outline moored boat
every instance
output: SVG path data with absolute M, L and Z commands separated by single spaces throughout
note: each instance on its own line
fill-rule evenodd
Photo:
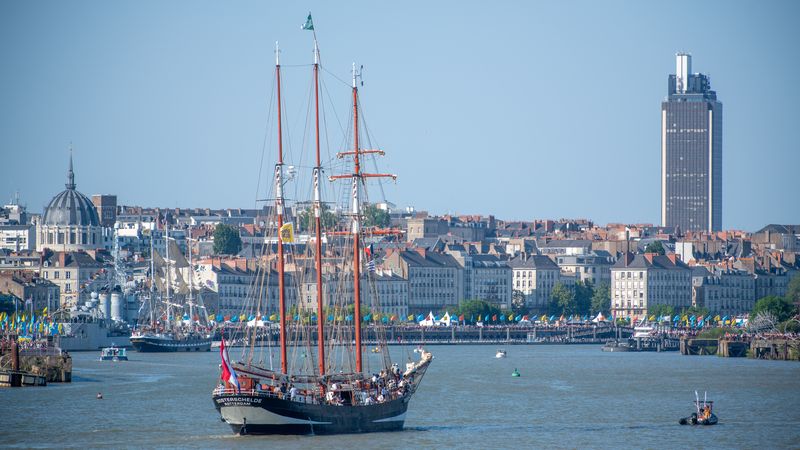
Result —
M 188 352 L 211 351 L 212 335 L 209 331 L 208 322 L 204 305 L 194 302 L 192 295 L 194 288 L 191 276 L 188 285 L 182 278 L 175 266 L 192 267 L 190 251 L 188 261 L 184 258 L 178 246 L 170 236 L 170 230 L 168 225 L 165 229 L 165 257 L 161 257 L 155 249 L 151 238 L 150 291 L 146 301 L 141 307 L 146 307 L 146 314 L 140 315 L 139 326 L 131 333 L 130 344 L 138 352 Z M 172 296 L 172 278 L 186 291 L 179 294 L 185 295 L 183 303 L 176 303 Z M 157 293 L 156 286 L 160 288 Z
M 137 331 L 131 336 L 130 341 L 134 349 L 139 352 L 189 352 L 210 351 L 212 339 L 210 335 L 192 332 L 186 334 L 182 334 L 170 332 L 161 332 Z
M 602 347 L 602 351 L 607 352 L 624 352 L 635 351 L 635 347 L 634 349 L 626 339 L 625 341 L 619 340 L 610 340 Z
M 501 349 L 497 351 L 495 357 L 499 359 L 500 358 L 504 358 L 507 356 L 507 352 L 506 351 Z
M 651 326 L 647 324 L 641 324 L 641 325 L 634 327 L 634 331 L 633 338 L 647 338 L 653 336 L 656 330 Z

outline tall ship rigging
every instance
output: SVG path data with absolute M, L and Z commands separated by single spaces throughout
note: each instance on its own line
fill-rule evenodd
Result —
M 137 326 L 130 338 L 131 345 L 139 352 L 177 352 L 210 351 L 212 338 L 207 326 L 208 320 L 203 305 L 195 302 L 193 298 L 194 285 L 193 266 L 184 258 L 175 242 L 169 238 L 169 226 L 165 230 L 165 255 L 163 259 L 154 248 L 152 229 L 150 239 L 151 247 L 150 288 L 147 300 L 143 303 Z M 183 303 L 175 303 L 177 295 L 183 298 Z M 178 286 L 173 292 L 172 285 L 174 279 Z M 185 282 L 182 271 L 186 273 L 189 283 Z M 191 260 L 191 249 L 189 253 Z
M 274 274 L 278 280 L 279 367 L 274 367 L 271 349 L 257 343 L 255 329 L 244 329 L 246 345 L 237 361 L 231 360 L 223 338 L 221 349 L 221 381 L 212 393 L 212 399 L 223 420 L 238 434 L 336 434 L 402 430 L 409 403 L 434 357 L 422 348 L 415 349 L 403 367 L 391 361 L 384 329 L 379 321 L 367 329 L 378 341 L 377 351 L 364 357 L 363 329 L 364 314 L 374 314 L 379 303 L 372 270 L 362 271 L 362 264 L 371 267 L 367 260 L 372 255 L 364 251 L 363 240 L 382 232 L 362 226 L 362 203 L 365 199 L 366 179 L 395 176 L 386 174 L 366 173 L 361 169 L 365 155 L 383 155 L 382 151 L 361 148 L 359 141 L 359 111 L 358 80 L 360 73 L 353 64 L 352 101 L 352 149 L 338 154 L 338 158 L 351 160 L 351 172 L 329 177 L 331 181 L 344 179 L 351 182 L 347 194 L 347 227 L 323 230 L 325 207 L 321 191 L 323 169 L 320 156 L 319 81 L 320 58 L 315 34 L 314 44 L 313 84 L 315 164 L 312 170 L 313 184 L 312 201 L 306 215 L 314 236 L 306 247 L 311 270 L 298 269 L 291 223 L 287 223 L 284 193 L 284 160 L 281 101 L 281 68 L 277 44 L 275 73 L 277 98 L 277 162 L 275 166 L 273 231 L 277 234 L 276 255 L 263 255 L 258 266 L 265 276 L 255 277 L 262 280 Z M 287 307 L 287 290 L 297 288 L 286 283 L 287 279 L 314 285 L 316 292 L 316 308 L 304 322 L 295 304 L 293 316 Z M 250 312 L 257 317 L 268 315 L 270 307 L 261 295 L 253 295 Z M 362 306 L 365 299 L 372 299 L 371 310 L 362 314 Z M 291 263 L 293 277 L 287 277 L 287 262 Z M 304 29 L 313 30 L 310 14 Z M 334 261 L 333 266 L 323 264 L 323 257 Z M 262 292 L 257 287 L 251 293 Z

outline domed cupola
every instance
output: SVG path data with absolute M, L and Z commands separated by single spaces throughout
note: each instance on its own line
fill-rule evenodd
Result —
M 66 189 L 53 198 L 45 209 L 43 219 L 43 225 L 58 226 L 99 226 L 100 222 L 96 209 L 90 199 L 83 194 L 77 191 L 74 176 L 72 156 L 70 153 L 69 169 L 68 172 L 68 179 L 65 185 Z
M 46 248 L 65 252 L 96 249 L 104 247 L 103 227 L 101 226 L 97 210 L 91 200 L 76 190 L 73 168 L 72 155 L 70 150 L 69 167 L 67 177 L 66 189 L 55 196 L 44 210 L 44 214 L 37 224 L 36 248 L 40 252 Z

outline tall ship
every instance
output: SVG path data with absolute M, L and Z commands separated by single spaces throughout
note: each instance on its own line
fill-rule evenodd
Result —
M 383 151 L 363 149 L 359 142 L 360 107 L 357 82 L 361 75 L 354 63 L 352 77 L 352 148 L 337 155 L 339 159 L 346 159 L 348 173 L 330 176 L 330 181 L 347 180 L 350 185 L 343 189 L 347 210 L 339 226 L 330 224 L 321 191 L 319 79 L 320 59 L 316 36 L 314 31 L 313 85 L 315 165 L 312 169 L 312 197 L 305 215 L 310 235 L 303 259 L 313 267 L 302 268 L 294 241 L 292 222 L 287 222 L 284 194 L 285 175 L 281 113 L 281 65 L 276 44 L 275 84 L 277 95 L 277 159 L 274 182 L 274 220 L 270 220 L 270 234 L 277 235 L 276 246 L 266 246 L 258 267 L 265 274 L 254 278 L 263 280 L 273 275 L 278 278 L 277 324 L 279 328 L 279 366 L 273 367 L 272 348 L 256 345 L 256 328 L 244 329 L 246 346 L 237 360 L 230 358 L 224 336 L 220 350 L 222 360 L 220 382 L 211 395 L 222 420 L 237 434 L 330 434 L 394 431 L 403 429 L 408 405 L 434 357 L 422 348 L 415 349 L 403 366 L 392 362 L 381 321 L 369 321 L 379 307 L 371 250 L 363 241 L 392 231 L 363 226 L 366 180 L 395 176 L 386 174 L 365 173 L 362 169 L 366 156 L 382 155 Z M 303 315 L 297 304 L 287 310 L 287 290 L 297 288 L 287 281 L 314 286 L 317 306 Z M 254 295 L 248 306 L 255 317 L 272 317 L 269 296 Z M 374 334 L 379 343 L 372 352 L 364 352 L 364 331 Z M 323 266 L 323 257 L 335 261 L 335 267 Z M 313 31 L 310 14 L 304 28 Z M 292 274 L 287 278 L 287 263 Z M 363 328 L 365 320 L 372 324 Z M 253 293 L 262 291 L 253 287 Z
M 150 289 L 140 309 L 136 327 L 129 338 L 132 346 L 137 352 L 189 352 L 210 351 L 212 341 L 207 314 L 204 306 L 193 299 L 193 266 L 183 256 L 175 242 L 169 238 L 169 226 L 166 230 L 165 256 L 163 259 L 154 248 L 152 234 L 150 240 L 151 244 Z M 173 281 L 177 288 L 173 291 L 172 287 Z M 184 279 L 189 279 L 188 285 Z M 189 256 L 191 260 L 191 250 Z

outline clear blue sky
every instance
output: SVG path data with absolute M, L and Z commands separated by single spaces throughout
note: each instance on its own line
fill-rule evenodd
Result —
M 386 198 L 401 207 L 409 205 L 435 213 L 490 214 L 506 219 L 582 217 L 604 222 L 660 222 L 660 107 L 677 50 L 693 53 L 693 71 L 707 73 L 724 106 L 723 227 L 754 230 L 767 223 L 800 223 L 797 180 L 800 157 L 796 130 L 800 121 L 800 2 L 678 1 L 668 3 L 631 1 L 399 2 L 7 1 L 0 2 L 0 200 L 5 201 L 17 190 L 31 211 L 38 212 L 64 186 L 69 142 L 74 145 L 76 180 L 80 192 L 117 194 L 120 204 L 176 207 L 253 207 L 273 81 L 273 41 L 281 41 L 289 138 L 296 156 L 303 146 L 310 70 L 311 55 L 311 35 L 299 29 L 310 9 L 313 14 L 326 70 L 348 81 L 351 61 L 366 65 L 362 97 L 371 133 L 388 153 L 381 168 L 400 175 L 397 184 L 386 185 Z M 341 121 L 347 120 L 348 88 L 326 74 L 330 98 Z M 326 110 L 332 152 L 343 139 L 332 109 Z M 274 159 L 274 145 L 269 145 L 266 160 Z

